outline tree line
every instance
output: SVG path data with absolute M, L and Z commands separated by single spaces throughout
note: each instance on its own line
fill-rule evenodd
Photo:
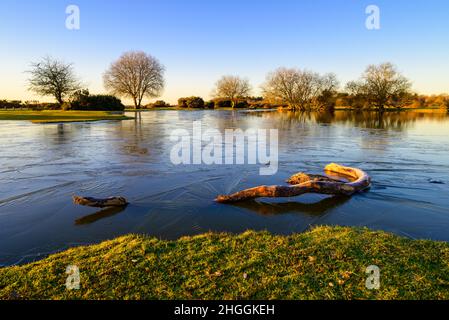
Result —
M 248 79 L 237 76 L 224 76 L 217 81 L 212 92 L 213 100 L 205 102 L 201 97 L 187 97 L 178 99 L 178 106 L 188 108 L 218 108 L 222 107 L 239 108 L 251 106 L 282 106 L 290 109 L 303 111 L 316 110 L 331 110 L 338 106 L 359 109 L 372 109 L 383 110 L 387 108 L 426 107 L 431 100 L 440 105 L 449 107 L 449 97 L 445 95 L 438 96 L 438 100 L 432 96 L 423 96 L 412 92 L 410 80 L 401 74 L 392 63 L 384 63 L 379 65 L 369 65 L 359 79 L 348 83 L 342 88 L 335 73 L 321 74 L 309 70 L 282 67 L 267 74 L 265 82 L 261 86 L 262 97 L 251 97 L 253 89 Z M 134 108 L 139 109 L 145 107 L 143 103 L 145 98 L 150 99 L 158 97 L 162 94 L 165 84 L 164 73 L 166 68 L 154 57 L 142 51 L 133 51 L 125 53 L 110 65 L 103 75 L 103 84 L 109 95 L 90 95 L 75 75 L 73 65 L 48 57 L 31 64 L 28 82 L 30 90 L 41 96 L 53 96 L 59 106 L 65 109 L 81 109 L 100 108 L 117 110 L 125 109 L 118 98 L 127 98 L 133 101 Z M 171 107 L 166 103 L 160 100 L 148 106 L 155 107 Z

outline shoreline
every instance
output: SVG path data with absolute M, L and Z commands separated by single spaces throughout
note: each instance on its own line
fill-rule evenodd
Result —
M 449 299 L 449 243 L 426 240 L 412 240 L 384 232 L 352 227 L 330 227 L 322 226 L 303 233 L 284 236 L 273 235 L 267 232 L 248 231 L 241 234 L 211 233 L 190 237 L 183 237 L 174 241 L 166 241 L 142 235 L 130 235 L 88 246 L 75 247 L 29 264 L 0 268 L 0 299 L 215 299 Z M 381 270 L 380 288 L 375 290 L 366 289 L 366 268 L 376 264 Z M 70 265 L 78 266 L 80 273 L 80 290 L 67 290 L 65 286 L 67 277 L 66 268 Z
M 135 118 L 126 116 L 122 113 L 118 115 L 116 112 L 104 111 L 73 111 L 51 110 L 36 111 L 26 110 L 20 110 L 4 111 L 0 110 L 0 121 L 29 121 L 36 124 L 57 123 L 91 122 L 107 120 L 113 120 L 117 121 L 124 120 L 130 120 Z

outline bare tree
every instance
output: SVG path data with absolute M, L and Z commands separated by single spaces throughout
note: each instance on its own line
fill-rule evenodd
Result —
M 300 81 L 300 77 L 299 70 L 295 69 L 280 68 L 275 71 L 267 75 L 266 81 L 262 88 L 263 94 L 265 98 L 272 100 L 280 100 L 286 102 L 290 108 L 296 109 L 301 102 L 301 98 L 299 96 L 297 88 Z
M 157 59 L 141 51 L 135 52 L 126 52 L 116 61 L 112 63 L 110 67 L 104 74 L 104 86 L 112 93 L 119 96 L 130 97 L 133 101 L 136 109 L 140 109 L 144 97 L 152 98 L 160 96 L 164 86 L 164 68 Z
M 31 64 L 32 69 L 27 72 L 31 74 L 28 80 L 29 84 L 29 90 L 43 96 L 54 96 L 58 103 L 62 105 L 66 96 L 69 95 L 80 88 L 80 84 L 74 73 L 72 64 L 68 64 L 51 58 L 52 57 L 44 57 L 41 61 Z
M 359 81 L 349 82 L 346 87 L 350 94 L 366 97 L 365 98 L 369 104 L 373 105 L 380 110 L 383 110 L 387 105 L 391 105 L 395 106 L 402 105 L 404 101 L 408 100 L 410 96 L 411 85 L 410 81 L 398 72 L 393 64 L 389 63 L 385 63 L 378 65 L 369 65 Z
M 322 109 L 331 110 L 335 108 L 337 97 L 338 92 L 337 91 L 339 87 L 339 82 L 336 75 L 333 73 L 329 73 L 322 76 L 316 75 L 314 82 L 314 88 L 313 95 L 311 99 L 311 109 Z
M 294 109 L 307 110 L 320 108 L 324 105 L 323 99 L 338 88 L 338 82 L 334 74 L 327 74 L 322 76 L 314 72 L 292 68 L 280 68 L 275 71 L 268 74 L 266 81 L 262 88 L 265 97 L 269 99 L 278 100 L 282 101 L 288 104 L 290 108 Z
M 223 98 L 231 100 L 233 108 L 234 107 L 237 99 L 247 97 L 249 96 L 252 90 L 249 80 L 245 79 L 235 76 L 224 76 L 219 80 L 217 81 L 214 93 L 214 96 L 218 98 Z

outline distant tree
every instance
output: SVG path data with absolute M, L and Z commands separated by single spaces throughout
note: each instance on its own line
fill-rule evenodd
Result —
M 339 83 L 335 74 L 329 73 L 322 76 L 318 76 L 315 80 L 315 90 L 313 93 L 314 97 L 312 99 L 312 109 L 322 109 L 331 110 L 335 109 L 336 101 L 337 103 L 338 91 Z
M 410 92 L 406 91 L 404 91 L 399 93 L 392 96 L 389 101 L 388 104 L 392 107 L 399 109 L 406 107 L 410 107 L 413 106 L 414 98 L 415 100 L 415 95 Z
M 82 101 L 83 99 L 87 99 L 90 95 L 90 93 L 88 89 L 80 89 L 75 91 L 74 91 L 71 96 L 70 100 L 72 101 L 70 102 L 78 101 Z
M 266 81 L 262 88 L 263 90 L 264 97 L 270 100 L 280 100 L 284 101 L 288 104 L 290 108 L 295 109 L 300 108 L 304 104 L 304 100 L 299 88 L 301 83 L 301 79 L 302 73 L 299 69 L 294 69 L 280 68 L 275 71 L 267 75 Z
M 0 108 L 9 109 L 13 109 L 22 108 L 24 105 L 22 101 L 16 100 L 11 101 L 5 100 L 0 100 Z
M 280 68 L 275 71 L 267 75 L 266 81 L 262 88 L 265 98 L 276 101 L 281 101 L 287 103 L 290 108 L 303 110 L 318 109 L 327 105 L 331 96 L 333 96 L 338 86 L 338 82 L 334 74 L 327 74 L 323 76 L 310 71 L 291 68 Z
M 126 52 L 116 61 L 112 63 L 110 67 L 104 74 L 104 86 L 113 94 L 124 97 L 128 97 L 132 99 L 136 109 L 140 109 L 144 97 L 152 98 L 160 96 L 164 86 L 164 68 L 157 59 L 141 51 L 135 52 Z
M 422 95 L 414 94 L 413 97 L 410 107 L 415 108 L 425 108 L 426 106 L 426 96 Z
M 146 107 L 151 108 L 168 108 L 172 106 L 168 103 L 162 100 L 158 100 L 153 103 L 151 103 Z
M 224 76 L 217 81 L 214 94 L 215 98 L 229 99 L 232 103 L 232 107 L 234 107 L 239 99 L 245 98 L 249 96 L 252 90 L 249 80 L 245 79 L 235 76 Z
M 31 76 L 28 80 L 29 84 L 29 90 L 43 96 L 53 96 L 61 106 L 64 102 L 64 98 L 80 88 L 80 85 L 74 73 L 72 64 L 68 64 L 51 58 L 52 57 L 46 57 L 38 62 L 32 63 L 31 68 L 28 72 Z
M 426 96 L 425 99 L 425 107 L 445 107 L 446 103 L 447 96 L 443 94 L 439 94 L 441 95 L 434 95 Z
M 358 110 L 365 108 L 369 105 L 367 96 L 366 91 L 363 86 L 359 85 L 356 81 L 352 81 L 347 83 L 346 87 L 346 91 L 348 91 L 348 93 L 344 100 L 346 105 Z
M 364 96 L 368 103 L 374 106 L 380 110 L 382 110 L 389 105 L 399 105 L 403 104 L 404 100 L 410 98 L 411 84 L 408 79 L 401 75 L 393 64 L 389 63 L 385 63 L 378 65 L 369 65 L 359 81 L 347 83 L 347 90 L 354 95 Z
M 447 96 L 443 95 L 445 94 L 440 94 L 435 97 L 434 104 L 435 107 L 444 108 L 446 106 Z

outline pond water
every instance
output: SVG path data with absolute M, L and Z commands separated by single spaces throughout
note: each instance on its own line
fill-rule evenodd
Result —
M 28 262 L 74 245 L 94 243 L 129 233 L 143 233 L 163 239 L 172 239 L 211 231 L 239 233 L 249 229 L 266 230 L 278 234 L 302 232 L 314 225 L 333 225 L 362 226 L 389 231 L 407 237 L 449 241 L 449 117 L 445 112 L 359 113 L 338 111 L 333 114 L 310 114 L 272 111 L 258 112 L 232 111 L 145 111 L 139 119 L 119 122 L 72 123 L 43 125 L 10 121 L 0 123 L 0 266 Z M 279 130 L 279 171 L 273 176 L 259 176 L 259 165 L 172 165 L 169 152 L 174 144 L 169 138 L 173 130 L 181 128 L 192 130 L 192 122 L 198 119 L 205 128 L 216 128 L 221 131 L 233 128 L 273 128 Z M 373 177 L 373 185 L 369 192 L 358 194 L 350 199 L 313 195 L 282 199 L 261 199 L 236 205 L 216 204 L 213 200 L 218 194 L 229 193 L 260 184 L 280 184 L 295 172 L 322 173 L 324 166 L 331 162 L 363 168 Z M 71 198 L 75 194 L 100 197 L 123 195 L 132 203 L 123 210 L 103 210 L 73 205 Z

